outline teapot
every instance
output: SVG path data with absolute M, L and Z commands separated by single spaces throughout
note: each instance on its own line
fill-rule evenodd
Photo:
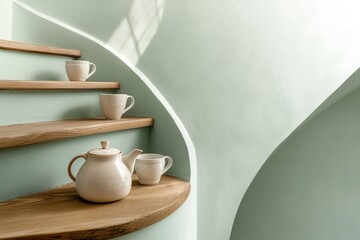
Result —
M 70 177 L 76 184 L 76 189 L 79 196 L 87 201 L 96 202 L 111 202 L 122 199 L 128 195 L 130 191 L 132 183 L 132 175 L 134 168 L 136 157 L 143 151 L 139 149 L 133 149 L 130 153 L 123 157 L 120 150 L 113 148 L 109 148 L 109 141 L 102 141 L 101 144 L 102 148 L 92 149 L 85 154 L 80 154 L 76 156 L 69 162 L 68 169 L 68 173 Z M 72 174 L 71 167 L 74 162 L 79 158 L 83 158 L 86 160 L 79 170 L 76 177 Z

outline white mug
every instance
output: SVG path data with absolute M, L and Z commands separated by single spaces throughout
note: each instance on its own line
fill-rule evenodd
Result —
M 86 81 L 90 76 L 94 74 L 96 70 L 96 66 L 95 64 L 88 61 L 78 60 L 68 60 L 70 61 L 65 61 L 65 67 L 67 75 L 70 81 Z
M 169 156 L 165 156 L 160 154 L 146 153 L 148 154 L 141 154 L 136 158 L 135 169 L 136 172 L 138 177 L 139 183 L 143 184 L 144 185 L 153 185 L 158 184 L 160 180 L 162 175 L 167 171 L 169 170 L 172 165 L 173 161 L 172 160 Z
M 99 96 L 100 106 L 104 116 L 108 119 L 117 120 L 121 119 L 122 115 L 133 107 L 135 100 L 131 95 L 123 94 L 100 94 Z M 130 102 L 126 108 L 126 105 L 129 98 Z

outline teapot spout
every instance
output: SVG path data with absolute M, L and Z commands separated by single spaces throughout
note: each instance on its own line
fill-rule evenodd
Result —
M 143 152 L 143 151 L 139 149 L 135 149 L 133 150 L 125 156 L 123 156 L 123 162 L 126 166 L 131 174 L 133 174 L 135 164 L 136 160 L 136 157 Z

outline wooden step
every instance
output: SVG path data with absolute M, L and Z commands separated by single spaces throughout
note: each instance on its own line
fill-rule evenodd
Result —
M 166 217 L 172 213 L 182 205 L 188 197 L 190 190 L 190 183 L 171 177 L 163 175 L 159 185 L 147 186 L 143 186 L 138 183 L 136 175 L 134 175 L 132 188 L 129 195 L 125 198 L 117 202 L 101 204 L 95 204 L 80 199 L 76 193 L 75 184 L 66 185 L 52 190 L 15 199 L 0 203 L 0 239 L 107 239 L 121 236 L 126 234 L 146 227 Z
M 0 90 L 84 90 L 107 89 L 120 89 L 120 82 L 103 82 L 83 81 L 85 82 L 79 81 L 41 81 L 19 80 L 0 80 Z
M 55 47 L 47 46 L 36 45 L 23 43 L 13 41 L 1 40 L 0 41 L 0 49 L 12 50 L 19 51 L 37 53 L 66 56 L 77 58 L 81 56 L 80 50 L 71 49 Z
M 54 140 L 90 135 L 101 133 L 111 132 L 136 128 L 153 126 L 154 118 L 124 118 L 120 120 L 90 119 L 84 119 L 70 120 L 56 121 L 32 123 L 8 125 L 4 126 L 0 126 L 0 148 L 4 148 L 20 146 Z

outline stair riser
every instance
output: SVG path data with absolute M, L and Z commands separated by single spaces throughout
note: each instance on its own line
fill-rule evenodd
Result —
M 0 91 L 0 125 L 5 125 L 30 122 L 37 122 L 59 120 L 65 119 L 102 117 L 99 102 L 99 91 Z M 102 92 L 110 93 L 114 91 L 103 91 Z M 17 106 L 8 108 L 10 106 Z
M 9 67 L 2 67 L 0 74 L 0 79 L 5 80 L 68 80 L 66 73 L 65 68 L 65 60 L 70 60 L 73 58 L 67 57 L 54 55 L 29 53 L 16 51 L 12 51 L 0 49 L 0 66 L 11 66 Z

